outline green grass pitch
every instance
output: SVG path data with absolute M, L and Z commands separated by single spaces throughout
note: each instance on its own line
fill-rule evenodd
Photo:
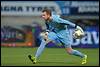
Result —
M 42 54 L 38 60 L 39 61 L 35 64 L 32 64 L 32 63 L 27 56 L 30 54 L 33 55 L 35 52 L 37 48 L 31 48 L 27 47 L 29 48 L 23 47 L 19 47 L 15 48 L 9 47 L 10 48 L 6 47 L 1 47 L 1 66 L 99 66 L 99 48 L 86 48 L 88 49 L 84 48 L 73 48 L 80 51 L 88 55 L 88 59 L 87 64 L 82 65 L 81 63 L 81 59 L 79 57 L 67 54 L 64 48 L 45 48 L 44 52 Z

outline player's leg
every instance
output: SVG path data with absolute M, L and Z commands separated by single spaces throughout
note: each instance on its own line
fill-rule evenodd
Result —
M 34 63 L 36 63 L 37 58 L 40 56 L 43 51 L 45 47 L 46 43 L 44 39 L 42 39 L 41 43 L 35 54 L 35 56 L 31 56 L 31 55 L 28 56 L 30 60 Z
M 72 55 L 78 56 L 78 57 L 82 58 L 82 64 L 85 64 L 87 61 L 87 55 L 86 55 L 81 52 L 77 50 L 72 49 L 71 47 L 70 38 L 65 39 L 64 37 L 64 40 L 62 39 L 64 42 L 63 43 L 65 44 L 65 48 L 68 53 Z
M 51 41 L 52 41 L 56 38 L 56 34 L 52 32 L 49 32 L 46 38 L 42 39 L 42 41 L 38 49 L 37 50 L 37 51 L 35 55 L 36 59 L 37 58 L 40 56 L 44 49 L 46 44 L 47 44 Z
M 37 50 L 36 54 L 35 55 L 36 58 L 38 58 L 43 51 L 45 47 L 46 43 L 46 42 L 43 38 L 41 42 L 41 43 L 38 49 Z
M 33 63 L 36 63 L 36 59 L 41 55 L 44 49 L 46 44 L 48 44 L 48 43 L 56 38 L 56 34 L 52 32 L 48 33 L 48 34 L 46 38 L 42 38 L 41 44 L 40 45 L 36 52 L 35 57 L 33 57 L 29 55 L 29 57 Z
M 66 48 L 67 53 L 73 55 L 78 56 L 82 58 L 85 56 L 84 54 L 77 50 L 75 50 L 70 47 L 66 47 L 65 50 Z
M 73 50 L 71 47 L 70 41 L 67 39 L 63 38 L 62 40 L 61 38 L 61 41 L 64 45 L 67 52 L 69 54 L 81 57 L 82 59 L 85 55 L 84 54 L 76 50 Z
M 87 55 L 84 54 L 77 50 L 75 50 L 70 47 L 67 47 L 65 48 L 67 52 L 68 53 L 72 55 L 78 56 L 82 58 L 82 64 L 85 64 L 87 59 Z
M 71 47 L 71 39 L 68 33 L 67 36 L 64 32 L 63 36 L 59 36 L 59 40 L 62 42 L 65 47 L 66 50 L 68 54 L 74 55 L 82 58 L 82 64 L 85 64 L 86 63 L 86 59 L 87 59 L 86 55 L 77 50 L 73 50 Z
M 46 45 L 48 41 L 47 42 L 48 38 L 47 40 L 47 34 L 44 32 L 42 32 L 40 38 L 41 36 L 41 43 L 35 54 L 35 56 L 31 56 L 31 55 L 28 56 L 30 60 L 34 63 L 36 63 L 37 58 L 40 56 L 45 48 L 45 44 Z

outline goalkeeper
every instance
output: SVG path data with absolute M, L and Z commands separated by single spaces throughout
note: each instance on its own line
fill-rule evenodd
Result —
M 52 10 L 46 9 L 45 8 L 42 12 L 42 17 L 45 21 L 45 22 L 47 29 L 48 30 L 50 30 L 43 33 L 41 33 L 42 39 L 41 43 L 38 49 L 37 50 L 36 54 L 35 55 L 35 56 L 28 55 L 29 59 L 34 63 L 36 63 L 39 56 L 40 56 L 44 49 L 46 44 L 47 44 L 51 41 L 55 41 L 57 38 L 60 42 L 60 44 L 61 42 L 63 46 L 64 44 L 67 53 L 71 55 L 74 55 L 79 57 L 83 59 L 82 60 L 81 64 L 85 64 L 86 63 L 87 55 L 86 55 L 82 53 L 77 50 L 72 49 L 71 46 L 71 40 L 69 31 L 67 27 L 67 25 L 69 25 L 75 28 L 76 29 L 78 29 L 82 31 L 84 30 L 80 29 L 82 28 L 78 26 L 73 23 L 70 22 L 61 18 L 57 15 L 53 15 L 51 11 Z

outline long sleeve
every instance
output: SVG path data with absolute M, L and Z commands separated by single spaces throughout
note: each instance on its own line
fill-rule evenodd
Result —
M 69 25 L 73 27 L 77 26 L 73 23 L 67 20 L 65 20 L 57 16 L 53 15 L 52 18 L 54 22 L 55 20 L 55 22 L 64 24 Z

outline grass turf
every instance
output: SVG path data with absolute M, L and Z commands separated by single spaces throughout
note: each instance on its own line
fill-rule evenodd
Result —
M 33 48 L 19 47 L 14 48 L 10 47 L 9 48 L 7 47 L 1 47 L 1 66 L 99 66 L 99 48 L 86 48 L 88 49 L 84 48 L 73 48 L 80 51 L 88 55 L 88 59 L 87 64 L 82 65 L 81 63 L 81 59 L 79 57 L 67 54 L 64 48 L 45 48 L 44 52 L 42 54 L 38 60 L 36 64 L 32 64 L 32 63 L 27 56 L 30 55 L 28 54 L 34 55 L 35 52 L 37 48 Z

